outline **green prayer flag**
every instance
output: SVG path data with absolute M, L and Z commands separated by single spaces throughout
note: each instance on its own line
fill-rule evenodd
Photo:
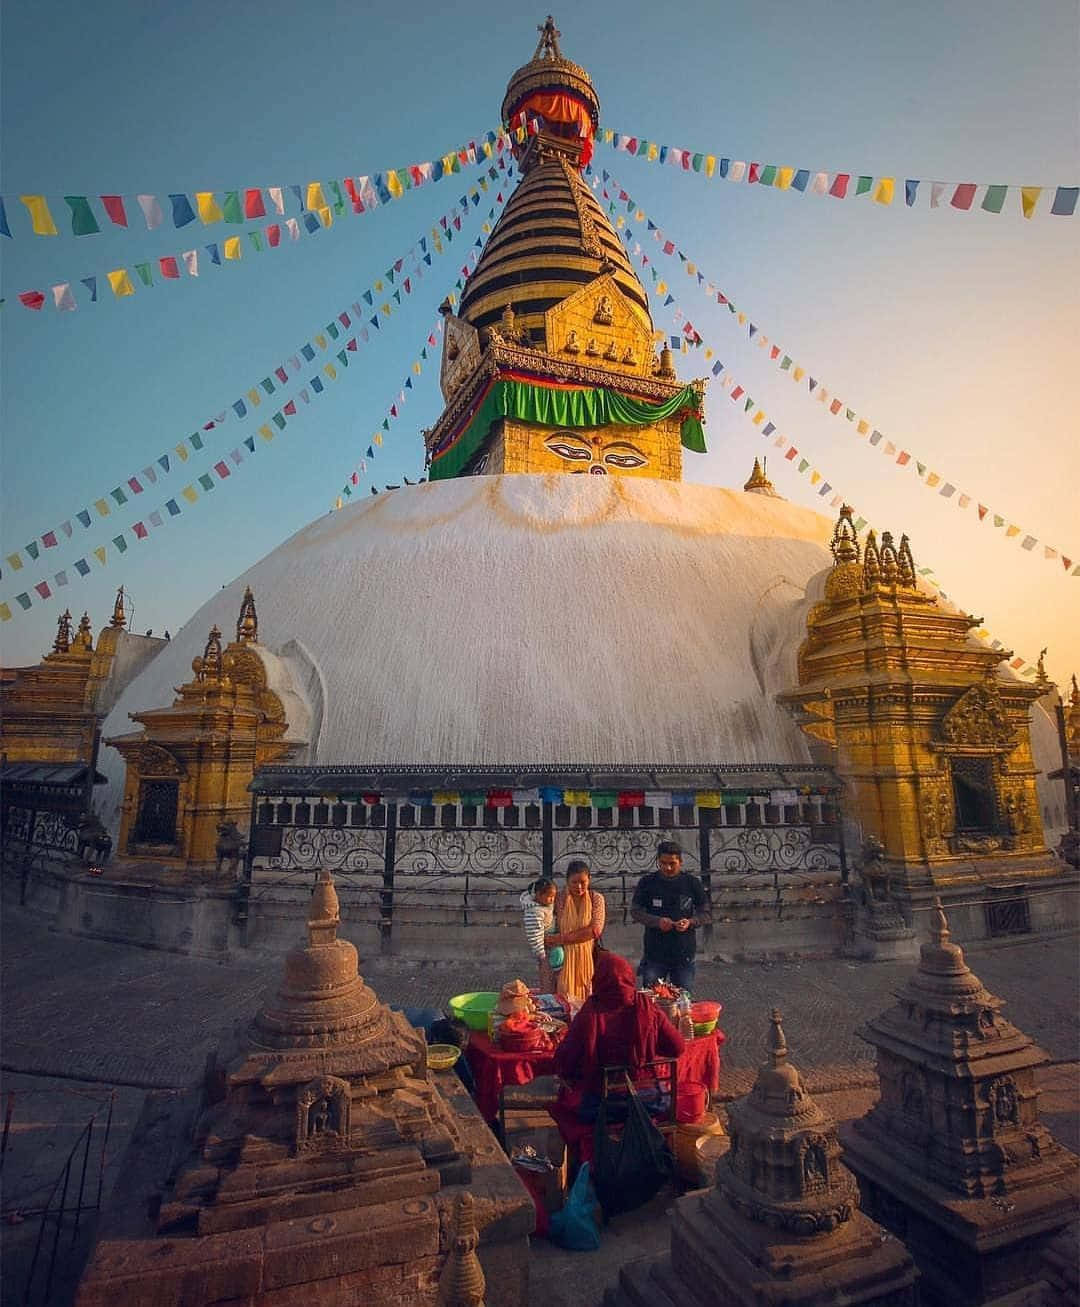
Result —
M 750 797 L 748 793 L 743 791 L 722 791 L 721 798 L 723 806 L 740 806 L 748 802 Z
M 144 285 L 149 287 L 153 285 L 149 261 L 134 264 L 137 274 Z
M 785 354 L 782 359 L 780 365 L 781 370 L 789 370 L 793 361 L 790 356 Z
M 598 809 L 615 808 L 617 805 L 617 792 L 613 790 L 593 790 L 590 792 L 591 806 Z
M 777 165 L 766 165 L 762 170 L 759 180 L 760 184 L 770 186 L 775 184 L 777 169 Z
M 647 154 L 648 150 L 648 141 L 643 138 L 638 142 L 638 147 L 636 152 L 637 156 L 643 156 Z
M 1008 185 L 988 185 L 981 207 L 983 210 L 997 214 L 1001 213 L 1008 189 Z
M 222 207 L 224 221 L 228 223 L 243 223 L 245 219 L 238 191 L 226 191 Z
M 127 541 L 123 535 L 119 535 L 113 538 L 113 542 L 119 552 L 124 553 L 128 547 Z
M 98 233 L 100 229 L 86 196 L 64 196 L 65 200 L 71 209 L 72 215 L 72 231 L 74 235 L 79 236 Z
M 248 234 L 254 249 L 258 252 L 262 252 L 263 248 L 261 234 L 257 231 L 251 229 Z
M 335 323 L 331 322 L 326 325 L 325 330 L 330 337 L 335 340 L 339 337 L 339 331 Z
M 335 212 L 338 216 L 344 214 L 345 205 L 339 182 L 336 180 L 331 180 L 329 184 L 334 193 L 334 197 L 333 205 Z
M 855 195 L 857 196 L 868 192 L 872 189 L 873 178 L 870 176 L 858 176 Z
M 209 473 L 204 473 L 197 478 L 205 491 L 211 491 L 214 487 L 213 481 Z
M 691 163 L 692 170 L 696 172 L 700 172 L 704 161 L 704 156 L 700 153 L 695 153 L 692 158 Z
M 348 367 L 348 359 L 346 350 L 342 350 L 337 353 L 337 357 L 343 367 Z
M 127 501 L 127 497 L 121 488 L 117 487 L 110 492 L 112 496 L 116 501 L 118 505 L 124 505 Z
M 388 269 L 384 275 L 387 280 L 393 285 L 395 273 L 392 267 Z
M 749 412 L 752 407 L 753 407 L 755 402 L 752 397 L 748 396 L 745 403 L 744 408 L 744 412 Z
M 284 429 L 286 425 L 286 420 L 280 411 L 273 415 L 272 419 L 279 429 Z
M 805 458 L 800 460 L 797 469 L 799 473 L 803 473 L 809 466 L 809 462 Z

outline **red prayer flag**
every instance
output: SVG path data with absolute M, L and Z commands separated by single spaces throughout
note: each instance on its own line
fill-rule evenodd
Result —
M 633 807 L 644 806 L 645 802 L 645 796 L 644 791 L 619 791 L 617 798 L 617 806 L 621 808 L 626 807 Z
M 838 173 L 835 177 L 833 182 L 829 190 L 829 195 L 839 198 L 845 198 L 847 191 L 847 187 L 850 180 L 850 174 Z
M 830 405 L 830 410 L 833 415 L 837 415 L 842 405 L 840 399 L 834 399 Z
M 172 256 L 164 256 L 159 259 L 159 264 L 162 276 L 166 278 L 178 279 L 180 275 L 176 259 Z
M 348 329 L 351 323 L 348 313 L 343 311 L 338 316 L 339 321 L 341 322 L 342 326 Z
M 1062 555 L 1061 559 L 1063 566 L 1066 571 L 1070 570 L 1072 566 L 1072 560 L 1063 556 Z
M 136 477 L 132 477 L 128 479 L 128 484 L 134 494 L 142 493 L 143 487 Z
M 796 457 L 798 452 L 796 447 L 791 446 L 785 454 L 785 459 L 791 461 Z
M 352 337 L 346 344 L 346 349 L 352 352 L 356 352 L 358 347 L 356 338 Z
M 733 401 L 738 399 L 744 392 L 744 388 L 740 385 L 736 385 L 732 391 L 731 398 Z
M 351 483 L 354 485 L 358 485 L 359 477 L 358 473 L 354 472 L 351 476 Z
M 261 189 L 252 188 L 245 190 L 244 206 L 245 216 L 249 219 L 265 216 L 265 209 Z
M 902 449 L 896 457 L 897 462 L 902 468 L 911 462 L 911 456 L 906 449 Z
M 286 415 L 293 416 L 296 414 L 296 408 L 295 401 L 290 401 L 284 406 L 283 411 Z
M 230 470 L 224 461 L 220 461 L 214 464 L 214 469 L 222 480 L 230 475 Z
M 128 226 L 126 214 L 122 197 L 118 195 L 102 195 L 101 200 L 108 216 L 114 225 L 118 225 L 126 228 Z
M 49 598 L 51 594 L 50 587 L 46 581 L 43 581 L 36 584 L 34 588 L 43 599 Z
M 397 411 L 396 404 L 390 407 L 389 413 L 392 418 L 396 418 L 398 416 Z
M 281 230 L 279 224 L 270 224 L 266 229 L 266 234 L 271 247 L 278 247 L 281 237 Z
M 982 521 L 985 517 L 988 511 L 987 507 L 978 503 L 977 508 L 979 520 Z
M 750 162 L 747 180 L 748 183 L 754 183 L 759 182 L 761 165 L 757 162 Z
M 143 539 L 147 537 L 148 533 L 148 529 L 142 521 L 138 521 L 133 526 L 132 530 L 138 539 Z
M 960 183 L 957 187 L 950 203 L 953 207 L 963 210 L 970 209 L 977 188 L 975 183 Z
M 667 240 L 663 247 L 663 252 L 667 255 L 673 255 L 675 248 L 673 241 Z
M 42 309 L 45 298 L 43 292 L 35 291 L 20 292 L 18 296 L 20 301 L 25 307 L 36 311 Z
M 770 350 L 770 359 L 775 360 L 779 356 L 780 350 L 778 346 L 772 346 Z
M 275 369 L 275 373 L 283 383 L 287 382 L 288 378 L 286 370 L 283 366 L 279 366 Z
M 50 530 L 41 537 L 43 544 L 47 547 L 57 547 L 58 543 L 55 532 Z

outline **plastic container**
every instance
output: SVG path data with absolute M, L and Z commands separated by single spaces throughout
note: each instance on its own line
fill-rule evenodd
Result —
M 695 1036 L 701 1036 L 711 1033 L 715 1030 L 723 1005 L 718 1002 L 701 1000 L 693 1003 L 690 1010 L 693 1023 Z
M 448 1007 L 455 1019 L 460 1020 L 471 1029 L 482 1032 L 487 1032 L 489 1015 L 494 1009 L 500 996 L 498 991 L 475 991 L 455 996 L 449 1000 Z
M 455 1065 L 461 1054 L 461 1049 L 453 1045 L 441 1044 L 428 1045 L 427 1054 L 427 1064 L 430 1070 L 441 1071 L 448 1070 Z
M 691 1081 L 679 1081 L 677 1088 L 676 1119 L 678 1123 L 692 1124 L 701 1120 L 708 1108 L 708 1091 L 704 1084 Z

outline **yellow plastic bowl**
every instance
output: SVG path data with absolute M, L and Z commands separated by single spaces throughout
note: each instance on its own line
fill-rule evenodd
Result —
M 430 1070 L 441 1071 L 452 1068 L 460 1056 L 462 1050 L 454 1045 L 440 1044 L 434 1044 L 427 1047 L 427 1064 Z

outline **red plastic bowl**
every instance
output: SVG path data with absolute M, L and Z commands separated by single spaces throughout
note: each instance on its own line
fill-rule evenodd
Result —
M 707 1109 L 708 1103 L 708 1092 L 706 1086 L 697 1082 L 679 1081 L 677 1091 L 676 1120 L 681 1123 L 693 1123 L 699 1121 Z
M 723 1010 L 723 1005 L 719 1002 L 704 1000 L 692 1002 L 690 1011 L 693 1022 L 698 1023 L 714 1022 L 718 1020 L 720 1014 Z

